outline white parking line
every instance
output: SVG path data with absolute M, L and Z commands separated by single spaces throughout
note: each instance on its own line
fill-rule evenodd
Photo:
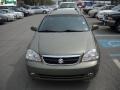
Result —
M 118 37 L 119 36 L 120 38 L 120 35 L 109 35 L 111 34 L 107 35 L 101 35 L 97 34 L 94 36 L 107 36 L 105 37 L 117 36 Z
M 117 59 L 113 59 L 113 61 L 120 70 L 120 61 Z

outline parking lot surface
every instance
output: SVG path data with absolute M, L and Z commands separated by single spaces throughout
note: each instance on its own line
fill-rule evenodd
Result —
M 95 36 L 99 45 L 101 54 L 101 59 L 99 71 L 97 75 L 93 80 L 89 81 L 52 81 L 36 80 L 32 80 L 27 74 L 26 68 L 25 65 L 25 61 L 24 56 L 25 58 L 25 53 L 26 49 L 32 38 L 34 33 L 30 29 L 31 26 L 38 26 L 44 15 L 40 14 L 42 15 L 36 15 L 32 16 L 3 25 L 0 26 L 0 90 L 120 90 L 120 33 L 114 32 L 114 30 L 110 30 L 110 28 L 101 24 L 102 23 L 98 21 L 94 18 L 89 18 L 87 15 L 86 17 L 91 27 L 94 24 L 99 24 L 100 26 L 99 30 L 94 31 Z

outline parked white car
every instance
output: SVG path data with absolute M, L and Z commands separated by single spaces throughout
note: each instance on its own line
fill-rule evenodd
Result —
M 35 14 L 35 11 L 32 9 L 30 8 L 26 10 L 30 13 L 28 14 L 32 15 Z
M 14 10 L 6 9 L 2 9 L 2 11 L 4 11 L 8 13 L 14 14 L 16 17 L 16 19 L 20 19 L 24 17 L 24 14 L 21 12 L 15 12 Z
M 7 21 L 13 21 L 17 18 L 16 17 L 14 14 L 10 13 L 8 13 L 5 11 L 0 10 L 0 13 L 7 17 Z
M 16 13 L 17 19 L 21 19 L 24 18 L 24 13 L 22 12 L 17 12 L 13 10 L 10 10 L 11 13 L 12 11 L 15 15 Z
M 90 17 L 96 17 L 97 13 L 102 10 L 109 10 L 115 6 L 113 5 L 104 5 L 106 6 L 99 7 L 89 11 L 88 14 Z
M 38 7 L 36 6 L 32 6 L 28 9 L 34 12 L 34 14 L 37 14 L 41 12 L 41 9 Z
M 40 13 L 46 14 L 51 11 L 48 9 L 48 8 L 36 6 L 34 6 L 30 8 L 32 9 L 30 10 L 33 10 L 35 14 L 42 14 Z
M 28 9 L 21 7 L 17 8 L 21 11 L 22 11 L 28 14 L 29 15 L 35 14 L 34 13 L 34 11 L 30 9 L 26 8 Z
M 44 7 L 40 7 L 40 9 L 41 9 L 43 14 L 46 14 L 52 11 L 53 9 L 52 8 Z
M 22 12 L 17 12 L 13 10 L 9 10 L 12 12 L 16 14 L 18 19 L 20 19 L 24 18 L 24 13 Z
M 106 14 L 110 14 L 120 12 L 120 5 L 114 7 L 110 10 L 105 10 L 99 11 L 97 15 L 96 16 L 98 20 L 103 21 L 104 21 L 105 17 Z
M 59 8 L 77 8 L 77 4 L 74 2 L 61 2 L 59 6 Z

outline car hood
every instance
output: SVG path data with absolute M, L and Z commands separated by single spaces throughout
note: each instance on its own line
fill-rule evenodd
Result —
M 72 32 L 60 33 L 40 33 L 38 32 L 35 36 L 35 41 L 39 42 L 38 43 L 36 46 L 38 45 L 38 52 L 42 55 L 72 55 L 76 54 L 77 55 L 83 53 L 88 50 L 90 50 L 96 48 L 95 43 L 93 36 L 91 32 L 74 32 L 70 33 Z M 33 42 L 35 45 L 34 41 Z

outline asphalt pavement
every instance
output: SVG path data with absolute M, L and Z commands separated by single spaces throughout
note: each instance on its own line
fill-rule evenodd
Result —
M 91 27 L 94 24 L 99 24 L 100 26 L 99 30 L 94 31 L 94 33 L 99 45 L 101 53 L 101 59 L 99 71 L 97 75 L 93 80 L 89 81 L 52 81 L 36 80 L 32 80 L 28 75 L 26 70 L 25 61 L 24 56 L 25 58 L 25 53 L 26 49 L 32 38 L 34 34 L 34 32 L 30 30 L 31 25 L 32 26 L 38 26 L 44 16 L 44 15 L 40 14 L 42 15 L 36 15 L 28 17 L 18 20 L 14 22 L 7 23 L 4 25 L 0 25 L 0 90 L 120 90 L 120 33 L 115 32 L 114 30 L 110 30 L 110 28 L 103 25 L 98 21 L 94 18 L 90 18 L 86 16 L 88 21 Z

